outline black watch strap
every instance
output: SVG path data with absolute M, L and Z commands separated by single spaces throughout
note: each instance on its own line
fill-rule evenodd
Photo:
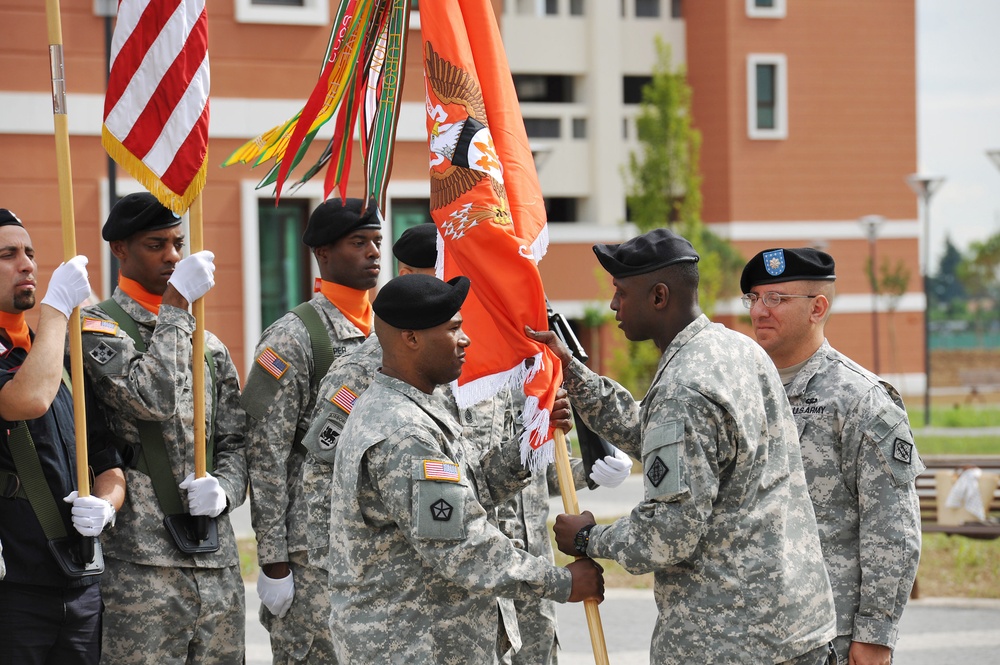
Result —
M 587 556 L 587 551 L 590 533 L 595 524 L 589 524 L 580 529 L 574 537 L 574 547 L 581 556 Z

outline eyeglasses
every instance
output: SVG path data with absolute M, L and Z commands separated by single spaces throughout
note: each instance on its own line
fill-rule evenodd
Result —
M 751 309 L 759 298 L 767 308 L 774 308 L 780 305 L 785 299 L 802 298 L 815 298 L 819 295 L 797 295 L 785 294 L 769 291 L 761 295 L 754 293 L 746 293 L 741 298 L 741 302 L 746 309 Z

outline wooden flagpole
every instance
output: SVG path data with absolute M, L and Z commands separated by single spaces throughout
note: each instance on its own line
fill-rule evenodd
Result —
M 63 55 L 61 20 L 59 0 L 46 0 L 46 13 L 52 88 L 53 111 L 64 260 L 67 261 L 77 255 L 76 246 L 72 178 Z M 83 384 L 82 333 L 80 322 L 80 310 L 78 306 L 71 312 L 68 323 L 75 425 L 77 486 L 78 496 L 90 496 L 89 466 L 87 442 L 86 415 Z
M 195 330 L 193 335 L 192 368 L 194 407 L 194 461 L 196 478 L 204 477 L 206 473 L 206 411 L 205 388 L 205 296 L 192 303 L 193 314 L 195 319 Z M 204 250 L 202 196 L 199 192 L 189 210 L 190 234 L 191 254 Z
M 577 515 L 580 511 L 568 453 L 566 443 L 565 434 L 562 430 L 556 429 L 554 442 L 556 470 L 565 513 Z M 584 605 L 596 665 L 609 665 L 609 659 L 597 600 L 585 600 Z M 584 557 L 575 557 L 579 559 Z

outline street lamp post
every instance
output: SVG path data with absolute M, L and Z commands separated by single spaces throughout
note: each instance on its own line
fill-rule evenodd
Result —
M 876 374 L 880 374 L 880 363 L 878 311 L 878 274 L 876 254 L 876 245 L 878 230 L 886 219 L 880 215 L 867 215 L 860 218 L 859 222 L 865 231 L 869 242 L 870 276 L 870 285 L 872 292 L 872 306 L 871 310 L 872 322 L 873 356 L 873 369 Z
M 924 425 L 929 427 L 931 420 L 930 397 L 931 362 L 930 357 L 930 315 L 932 298 L 930 280 L 930 199 L 943 183 L 946 178 L 916 174 L 911 174 L 907 179 L 907 184 L 920 199 L 922 203 L 923 221 L 923 246 L 921 270 L 925 297 L 924 326 L 925 337 L 924 344 L 925 377 L 924 404 Z

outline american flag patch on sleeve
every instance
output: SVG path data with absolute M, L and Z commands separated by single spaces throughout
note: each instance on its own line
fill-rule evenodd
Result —
M 82 328 L 83 332 L 92 332 L 112 335 L 116 335 L 119 327 L 117 323 L 110 321 L 88 317 L 84 317 Z
M 350 415 L 354 403 L 357 398 L 357 394 L 352 391 L 346 385 L 342 385 L 329 400 Z
M 448 462 L 429 460 L 424 460 L 424 475 L 426 480 L 435 480 L 456 482 L 460 482 L 460 474 L 458 465 Z
M 288 368 L 288 364 L 269 347 L 266 347 L 264 351 L 257 357 L 256 361 L 259 365 L 276 379 L 280 379 Z

